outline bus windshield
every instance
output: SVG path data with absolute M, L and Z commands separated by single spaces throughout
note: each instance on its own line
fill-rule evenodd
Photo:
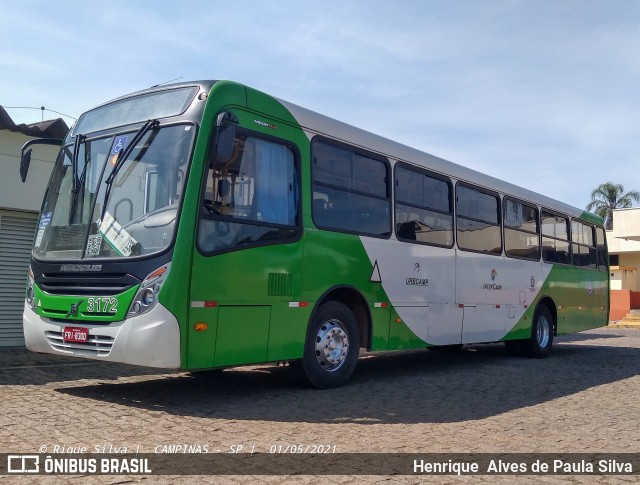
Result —
M 198 91 L 197 87 L 187 87 L 145 94 L 113 102 L 85 113 L 80 117 L 73 130 L 73 135 L 84 133 L 90 133 L 141 122 L 148 119 L 156 119 L 179 115 L 185 111 Z
M 74 144 L 65 145 L 60 152 L 43 205 L 34 245 L 34 257 L 44 260 L 55 260 L 105 258 L 125 258 L 151 254 L 164 250 L 172 243 L 178 207 L 182 195 L 195 128 L 190 123 L 148 129 L 139 139 L 125 160 L 118 161 L 119 154 L 124 152 L 128 142 L 133 142 L 137 132 L 120 133 L 92 139 L 81 137 L 74 154 Z M 106 183 L 113 171 L 112 181 Z

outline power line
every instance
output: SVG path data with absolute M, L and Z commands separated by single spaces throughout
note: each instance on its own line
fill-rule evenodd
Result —
M 44 117 L 44 111 L 48 111 L 74 120 L 77 121 L 77 118 L 54 110 L 46 108 L 42 106 L 39 108 L 35 107 L 13 106 L 3 106 L 3 108 L 8 109 L 32 109 L 41 110 L 42 114 L 42 120 Z
M 161 86 L 183 78 L 183 76 L 181 76 L 176 78 L 175 78 L 168 81 L 163 82 L 159 84 L 157 84 L 153 86 L 150 87 L 153 88 Z

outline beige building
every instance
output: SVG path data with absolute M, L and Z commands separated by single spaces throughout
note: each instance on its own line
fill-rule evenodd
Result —
M 51 145 L 34 145 L 28 177 L 26 183 L 22 183 L 19 172 L 21 148 L 24 143 L 35 138 L 63 138 L 69 129 L 66 123 L 61 119 L 26 125 L 22 124 L 16 125 L 6 111 L 0 106 L 0 346 L 17 346 L 24 345 L 22 326 L 22 314 L 26 281 L 32 242 L 41 205 L 55 159 L 59 148 Z
M 607 232 L 607 241 L 610 260 L 611 296 L 611 320 L 622 320 L 632 309 L 640 309 L 640 208 L 613 210 L 613 229 Z
M 614 210 L 613 221 L 613 230 L 607 232 L 607 240 L 611 266 L 611 288 L 617 290 L 627 289 L 633 291 L 640 291 L 640 208 Z

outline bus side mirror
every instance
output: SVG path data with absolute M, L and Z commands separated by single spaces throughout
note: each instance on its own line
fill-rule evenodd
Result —
M 220 162 L 227 161 L 232 158 L 235 138 L 235 126 L 230 125 L 219 126 L 217 130 L 215 150 L 215 161 Z
M 54 145 L 61 146 L 63 142 L 63 139 L 45 138 L 44 138 L 27 141 L 22 147 L 21 151 L 20 174 L 22 182 L 25 183 L 30 164 L 32 152 L 31 145 Z
M 214 155 L 214 160 L 217 162 L 224 162 L 232 159 L 235 137 L 235 124 L 238 123 L 238 118 L 231 112 L 224 111 L 218 114 L 216 121 L 216 125 Z
M 27 152 L 22 154 L 20 165 L 20 173 L 21 179 L 23 183 L 26 181 L 27 174 L 29 169 L 31 159 L 32 149 L 29 149 Z

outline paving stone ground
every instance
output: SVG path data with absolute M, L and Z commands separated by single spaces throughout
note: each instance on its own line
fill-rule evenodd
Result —
M 226 451 L 239 444 L 263 453 L 277 446 L 327 444 L 340 452 L 405 453 L 640 453 L 640 330 L 603 328 L 555 339 L 553 355 L 543 360 L 509 357 L 501 344 L 477 346 L 455 353 L 421 351 L 367 355 L 361 359 L 352 382 L 344 388 L 322 391 L 302 387 L 288 367 L 256 366 L 197 376 L 182 372 L 169 373 L 143 368 L 33 354 L 21 349 L 0 349 L 0 451 L 15 453 L 54 452 L 56 447 L 118 448 L 151 453 L 162 447 L 182 444 Z M 591 483 L 614 484 L 638 483 L 639 476 L 442 476 L 289 476 L 252 475 L 246 476 L 40 476 L 37 483 L 101 484 L 142 483 L 420 483 Z M 0 483 L 32 483 L 33 477 L 0 477 Z

